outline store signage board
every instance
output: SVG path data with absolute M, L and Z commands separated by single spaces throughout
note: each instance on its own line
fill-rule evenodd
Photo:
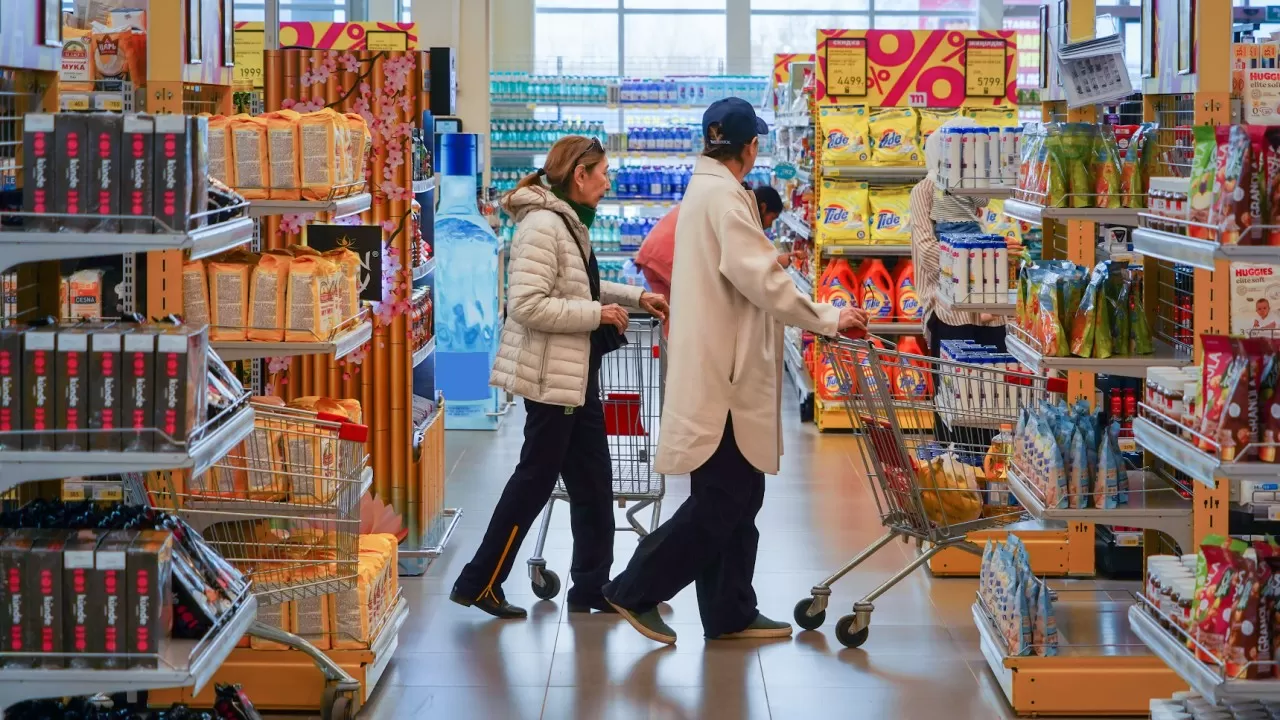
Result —
M 372 51 L 407 51 L 409 47 L 408 34 L 403 32 L 371 31 L 366 32 L 366 49 Z
M 1008 71 L 1006 45 L 1005 41 L 997 39 L 967 39 L 965 45 L 965 93 L 967 97 L 1000 97 L 1005 95 L 1008 81 Z
M 234 33 L 234 50 L 235 54 L 234 69 L 235 73 L 234 83 L 241 87 L 250 85 L 256 89 L 263 88 L 264 62 L 264 44 L 265 32 L 261 29 L 254 30 L 246 29 L 236 29 Z
M 1280 23 L 1280 5 L 1270 5 L 1266 7 L 1266 22 L 1271 23 Z
M 416 23 L 394 23 L 377 21 L 353 22 L 287 21 L 280 23 L 279 43 L 282 48 L 294 47 L 321 50 L 340 50 L 401 51 L 418 49 L 418 36 Z M 238 57 L 239 51 L 240 31 L 248 30 L 261 32 L 264 28 L 262 21 L 236 21 L 235 26 Z
M 336 249 L 349 249 L 357 253 L 360 259 L 361 266 L 360 281 L 360 300 L 365 301 L 379 301 L 383 300 L 382 273 L 383 232 L 380 226 L 311 224 L 307 226 L 306 244 L 317 251 L 324 252 Z
M 1280 69 L 1250 69 L 1245 71 L 1245 86 L 1243 96 L 1245 121 L 1251 124 L 1280 126 Z
M 796 166 L 790 163 L 780 162 L 774 166 L 774 175 L 780 180 L 790 180 L 796 178 L 798 173 Z
M 826 46 L 825 82 L 827 91 L 830 95 L 845 97 L 862 97 L 867 95 L 867 38 L 832 38 Z

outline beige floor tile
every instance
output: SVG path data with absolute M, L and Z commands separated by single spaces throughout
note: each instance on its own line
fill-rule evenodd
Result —
M 543 718 L 559 720 L 764 720 L 770 717 L 767 695 L 761 687 L 738 692 L 724 691 L 713 686 L 697 687 L 678 687 L 656 686 L 638 678 L 623 686 L 553 687 L 547 690 Z

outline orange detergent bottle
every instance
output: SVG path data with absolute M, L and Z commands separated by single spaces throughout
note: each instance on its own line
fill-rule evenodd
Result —
M 862 308 L 868 313 L 868 322 L 892 322 L 895 316 L 894 305 L 894 280 L 882 261 L 877 258 L 865 260 L 858 272 L 861 302 Z
M 893 274 L 894 300 L 894 314 L 899 321 L 906 322 L 916 322 L 922 320 L 922 308 L 917 295 L 914 280 L 914 266 L 910 260 L 903 260 L 898 265 Z
M 932 396 L 932 378 L 928 363 L 923 360 L 901 356 L 895 364 L 894 382 L 894 395 L 900 398 L 925 400 Z M 926 356 L 927 352 L 923 340 L 914 336 L 908 336 L 898 341 L 897 350 L 904 355 Z
M 836 259 L 830 263 L 820 279 L 817 297 L 819 302 L 829 303 L 841 308 L 856 304 L 859 298 L 858 292 L 859 284 L 855 275 L 845 259 Z

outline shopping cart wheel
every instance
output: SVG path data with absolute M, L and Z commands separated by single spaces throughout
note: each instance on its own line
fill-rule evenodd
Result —
M 561 582 L 559 577 L 554 571 L 544 568 L 539 571 L 531 582 L 533 593 L 539 598 L 543 600 L 549 600 L 554 598 L 559 594 L 561 587 Z
M 815 630 L 822 626 L 825 621 L 826 614 L 825 609 L 816 613 L 809 612 L 816 598 L 810 597 L 801 600 L 795 606 L 793 612 L 793 618 L 798 626 L 805 630 Z
M 849 648 L 858 648 L 867 641 L 869 634 L 869 625 L 863 627 L 859 630 L 854 631 L 857 619 L 855 615 L 847 615 L 840 618 L 836 625 L 836 637 L 841 644 Z
M 334 688 L 328 688 L 324 694 L 324 705 L 322 713 L 324 720 L 354 720 L 356 712 L 356 705 L 353 697 L 349 694 L 338 691 Z

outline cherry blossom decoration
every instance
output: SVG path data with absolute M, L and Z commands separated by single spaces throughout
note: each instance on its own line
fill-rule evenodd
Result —
M 365 359 L 367 358 L 371 348 L 371 343 L 367 342 L 337 361 L 338 366 L 343 370 L 343 380 L 350 380 L 353 374 L 360 369 Z

